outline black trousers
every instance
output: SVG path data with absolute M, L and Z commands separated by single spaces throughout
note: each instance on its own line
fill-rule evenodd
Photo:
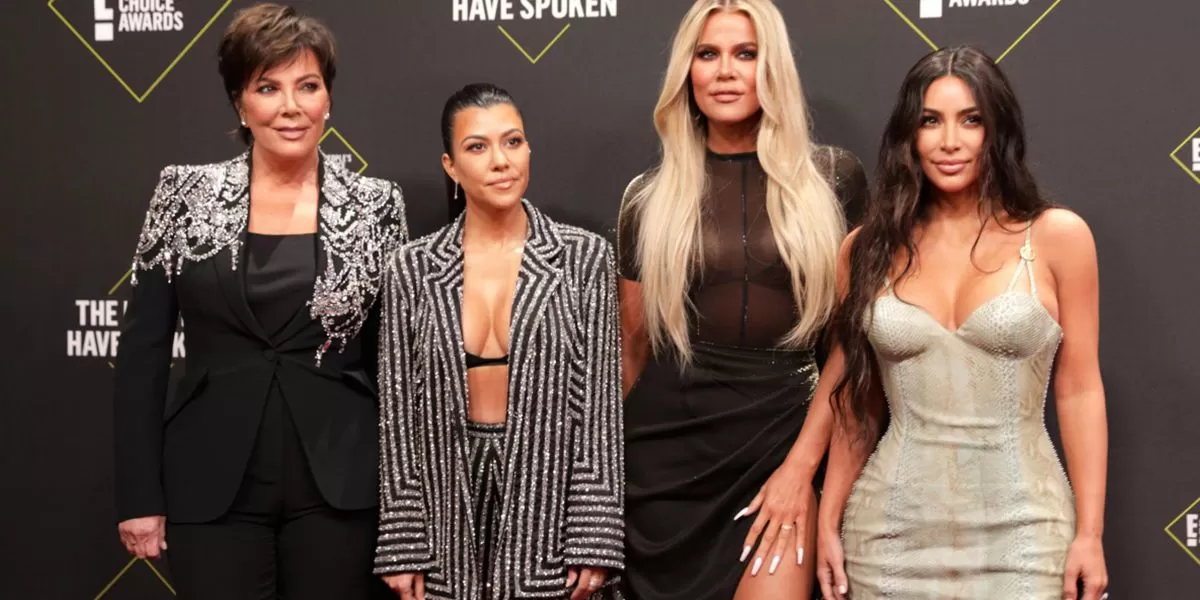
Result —
M 328 505 L 317 488 L 286 404 L 277 387 L 273 387 L 265 408 L 256 444 L 241 486 L 229 511 L 217 521 L 199 524 L 167 523 L 168 556 L 173 582 L 181 600 L 329 600 L 347 600 L 395 598 L 391 592 L 372 571 L 378 519 L 377 510 L 339 511 Z

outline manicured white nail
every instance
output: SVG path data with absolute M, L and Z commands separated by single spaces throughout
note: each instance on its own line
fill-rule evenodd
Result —
M 752 576 L 756 576 L 761 566 L 763 561 L 762 557 L 757 557 L 754 563 L 752 570 Z
M 774 574 L 778 566 L 781 561 L 781 555 L 776 555 L 772 560 L 771 564 L 769 568 L 769 574 Z
M 744 547 L 744 548 L 740 558 L 740 562 L 744 562 L 751 551 L 752 547 L 748 545 Z
M 747 508 L 744 508 L 736 514 L 733 520 L 736 521 L 743 517 L 748 513 L 749 509 L 749 507 L 745 507 Z
M 804 549 L 802 548 L 798 548 L 797 565 L 802 565 L 803 563 L 804 553 Z
M 848 590 L 847 586 L 843 584 L 839 586 L 838 591 L 841 594 L 846 594 Z

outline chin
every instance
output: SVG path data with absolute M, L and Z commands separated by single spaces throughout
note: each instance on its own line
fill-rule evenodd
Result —
M 946 194 L 956 194 L 968 189 L 974 182 L 974 178 L 960 177 L 949 178 L 942 176 L 930 179 L 937 189 Z
M 520 206 L 522 198 L 522 194 L 514 194 L 507 193 L 503 194 L 498 194 L 490 195 L 484 198 L 482 204 L 491 210 L 501 212 L 511 210 Z
M 301 159 L 311 156 L 316 150 L 316 144 L 309 140 L 300 140 L 295 142 L 289 141 L 275 141 L 268 143 L 260 143 L 262 149 L 272 156 L 287 159 Z
M 744 122 L 753 117 L 758 110 L 751 106 L 742 106 L 739 104 L 731 104 L 729 105 L 717 104 L 701 108 L 706 117 L 710 122 L 725 125 L 736 125 Z

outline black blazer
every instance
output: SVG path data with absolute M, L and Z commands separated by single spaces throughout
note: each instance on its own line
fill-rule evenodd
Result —
M 242 480 L 273 381 L 286 399 L 319 489 L 331 507 L 346 510 L 371 508 L 378 504 L 378 406 L 375 379 L 375 300 L 382 280 L 381 260 L 407 239 L 401 190 L 395 183 L 353 174 L 321 157 L 317 273 L 309 315 L 300 315 L 273 338 L 265 333 L 248 306 L 244 282 L 244 244 L 249 212 L 250 153 L 230 161 L 201 166 L 169 166 L 163 170 L 149 208 L 133 264 L 133 295 L 125 315 L 115 373 L 114 426 L 116 492 L 118 519 L 164 514 L 173 522 L 204 522 L 220 517 L 230 506 Z M 169 404 L 166 399 L 173 335 L 180 314 L 186 327 L 186 369 Z

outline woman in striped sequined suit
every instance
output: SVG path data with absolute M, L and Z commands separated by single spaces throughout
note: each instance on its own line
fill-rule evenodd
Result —
M 452 95 L 443 114 L 444 168 L 451 181 L 455 202 L 461 193 L 465 209 L 451 224 L 402 248 L 391 258 L 384 292 L 381 343 L 382 514 L 376 569 L 402 597 L 456 599 L 583 598 L 603 588 L 623 566 L 623 464 L 615 269 L 611 245 L 595 234 L 554 222 L 522 198 L 526 189 L 530 152 L 520 115 L 508 93 L 494 86 L 476 83 Z

